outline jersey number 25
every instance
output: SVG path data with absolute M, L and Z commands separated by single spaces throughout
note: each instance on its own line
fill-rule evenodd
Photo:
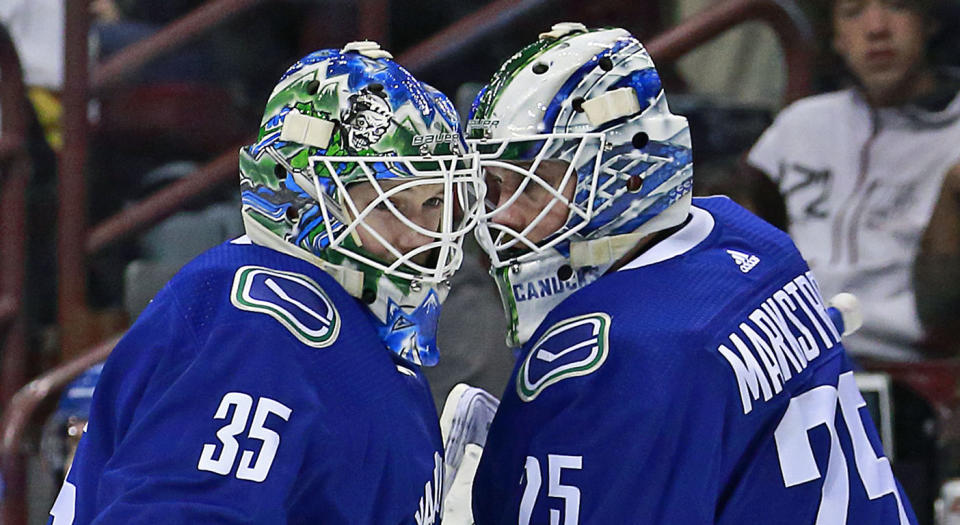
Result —
M 856 385 L 852 371 L 840 375 L 837 388 L 830 385 L 816 387 L 791 399 L 788 408 L 775 431 L 775 437 L 781 472 L 787 488 L 821 478 L 807 431 L 824 424 L 830 433 L 830 448 L 816 525 L 847 524 L 850 485 L 846 450 L 842 450 L 835 423 L 837 405 L 841 409 L 842 420 L 850 436 L 855 467 L 870 501 L 892 493 L 896 500 L 901 525 L 909 524 L 889 461 L 886 457 L 877 457 L 866 433 L 859 411 L 865 404 Z

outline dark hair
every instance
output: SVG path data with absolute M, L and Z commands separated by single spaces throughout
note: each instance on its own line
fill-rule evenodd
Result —
M 830 91 L 838 89 L 849 83 L 851 74 L 842 59 L 833 51 L 833 9 L 838 0 L 815 0 L 810 2 L 804 2 L 804 8 L 815 30 L 816 40 L 819 44 L 815 61 L 815 91 Z M 926 56 L 930 63 L 935 65 L 946 64 L 956 60 L 957 52 L 960 47 L 960 40 L 956 35 L 960 29 L 960 0 L 908 0 L 906 8 L 919 14 L 931 24 L 938 24 L 935 33 L 928 39 Z
M 934 2 L 930 9 L 928 17 L 936 21 L 937 29 L 928 42 L 927 54 L 933 64 L 940 65 L 960 66 L 960 0 L 940 0 Z
M 905 0 L 905 8 L 925 16 L 930 15 L 936 11 L 940 4 L 944 4 L 949 2 L 949 0 Z M 816 9 L 824 10 L 829 18 L 832 16 L 832 10 L 834 6 L 839 0 L 815 0 L 809 3 Z

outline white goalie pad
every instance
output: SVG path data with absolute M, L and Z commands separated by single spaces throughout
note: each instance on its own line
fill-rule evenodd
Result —
M 448 525 L 472 525 L 471 495 L 473 478 L 480 460 L 489 428 L 500 402 L 497 398 L 480 388 L 461 383 L 453 388 L 445 401 L 440 420 L 440 424 L 444 445 L 443 520 Z

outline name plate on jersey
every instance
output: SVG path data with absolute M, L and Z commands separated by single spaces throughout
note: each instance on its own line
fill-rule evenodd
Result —
M 610 319 L 609 315 L 599 312 L 563 320 L 555 324 L 542 335 L 523 361 L 517 375 L 517 394 L 524 401 L 532 401 L 547 387 L 565 379 L 586 375 L 596 371 L 603 363 L 608 355 Z
M 341 322 L 338 313 L 330 299 L 316 282 L 300 274 L 253 266 L 244 266 L 235 273 L 230 302 L 240 310 L 266 314 L 275 319 L 303 343 L 314 348 L 322 348 L 333 344 L 338 336 Z

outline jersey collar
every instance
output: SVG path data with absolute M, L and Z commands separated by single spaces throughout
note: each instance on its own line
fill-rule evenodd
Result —
M 656 244 L 622 267 L 618 271 L 634 269 L 659 263 L 688 252 L 708 237 L 714 227 L 715 221 L 711 214 L 703 209 L 694 206 L 690 208 L 691 220 L 677 232 Z

